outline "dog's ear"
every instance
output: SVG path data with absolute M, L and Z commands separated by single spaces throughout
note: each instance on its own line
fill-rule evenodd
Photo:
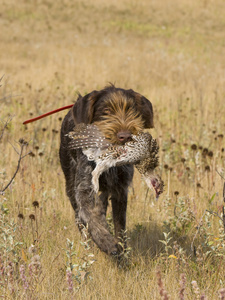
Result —
M 90 93 L 83 97 L 80 94 L 79 96 L 73 107 L 73 111 L 74 123 L 77 124 L 82 123 L 89 124 L 92 122 L 94 110 L 94 105 L 99 98 L 102 94 L 100 91 L 94 91 Z
M 154 128 L 153 115 L 153 108 L 151 102 L 146 98 L 140 94 L 135 92 L 132 90 L 130 90 L 130 91 L 135 99 L 136 105 L 137 105 L 137 109 L 140 113 L 143 119 L 145 128 Z
M 148 99 L 143 96 L 139 95 L 141 96 L 140 103 L 139 107 L 137 108 L 140 110 L 142 117 L 144 121 L 145 128 L 154 128 L 154 124 L 153 117 L 154 117 L 153 112 L 153 108 L 151 103 Z

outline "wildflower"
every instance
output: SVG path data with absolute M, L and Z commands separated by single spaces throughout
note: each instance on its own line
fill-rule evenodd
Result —
M 225 288 L 223 288 L 218 291 L 219 295 L 219 299 L 224 300 L 225 300 Z
M 31 262 L 28 266 L 29 270 L 30 276 L 36 276 L 34 277 L 38 276 L 41 266 L 40 257 L 39 255 L 36 255 L 32 257 Z
M 11 262 L 9 262 L 7 268 L 6 268 L 8 280 L 9 282 L 9 287 L 12 293 L 13 292 L 15 291 L 13 282 L 14 280 L 14 278 L 13 274 L 14 276 L 13 272 L 14 274 L 13 269 L 13 263 Z
M 181 300 L 184 300 L 185 299 L 184 296 L 186 281 L 186 277 L 184 273 L 183 272 L 180 276 L 180 287 L 179 296 Z
M 191 283 L 193 288 L 194 294 L 196 295 L 196 299 L 199 299 L 200 297 L 200 291 L 198 285 L 196 281 L 192 281 Z
M 200 152 L 198 151 L 195 156 L 195 161 L 197 166 L 199 167 L 201 163 L 200 160 Z
M 73 287 L 72 274 L 71 270 L 67 269 L 66 272 L 66 278 L 68 285 L 68 289 L 72 294 L 73 290 Z
M 33 244 L 30 244 L 32 245 L 28 248 L 28 252 L 31 253 L 35 253 L 37 250 Z
M 23 287 L 25 291 L 26 290 L 30 287 L 29 286 L 25 273 L 25 266 L 23 265 L 21 265 L 19 270 L 20 272 L 20 277 L 23 283 Z
M 157 276 L 157 282 L 159 289 L 160 297 L 161 295 L 162 299 L 167 300 L 169 299 L 169 297 L 166 290 L 164 288 L 161 276 L 161 273 L 159 269 L 156 274 Z

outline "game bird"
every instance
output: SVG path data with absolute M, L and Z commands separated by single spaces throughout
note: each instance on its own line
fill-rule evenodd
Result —
M 109 140 L 106 139 L 96 125 L 80 123 L 70 132 L 66 135 L 72 140 L 69 143 L 69 150 L 81 148 L 89 161 L 95 161 L 96 166 L 92 173 L 92 180 L 93 190 L 97 193 L 99 190 L 99 176 L 110 168 L 126 164 L 133 164 L 142 176 L 148 187 L 156 192 L 156 200 L 159 196 L 163 191 L 164 183 L 159 175 L 155 174 L 155 169 L 158 165 L 158 152 L 159 148 L 156 140 L 152 137 L 150 133 L 142 131 L 135 135 L 131 136 L 132 140 L 128 141 L 123 145 L 112 145 Z

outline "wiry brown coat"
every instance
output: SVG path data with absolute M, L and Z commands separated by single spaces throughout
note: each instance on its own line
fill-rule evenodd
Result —
M 73 130 L 76 125 L 80 123 L 91 124 L 97 125 L 107 139 L 108 139 L 114 144 L 119 144 L 124 143 L 130 139 L 131 135 L 145 128 L 153 128 L 153 111 L 151 103 L 146 98 L 132 90 L 127 90 L 116 88 L 113 85 L 99 91 L 94 91 L 83 97 L 79 96 L 75 104 L 66 116 L 62 124 L 61 135 L 60 156 L 60 160 L 66 181 L 66 191 L 74 210 L 77 223 L 87 226 L 91 237 L 101 250 L 109 254 L 115 255 L 119 253 L 118 239 L 125 229 L 126 223 L 126 215 L 128 187 L 132 180 L 133 174 L 133 166 L 128 164 L 118 167 L 111 168 L 100 176 L 99 185 L 100 194 L 96 195 L 92 189 L 91 180 L 91 174 L 95 166 L 94 162 L 90 162 L 80 149 L 76 150 L 72 150 L 68 147 L 70 140 L 66 134 Z M 115 237 L 109 233 L 106 218 L 106 212 L 109 198 L 112 203 L 113 217 L 115 232 Z

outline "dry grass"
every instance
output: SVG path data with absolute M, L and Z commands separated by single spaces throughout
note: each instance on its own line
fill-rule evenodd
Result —
M 0 166 L 0 183 L 6 185 L 16 169 L 18 156 L 10 143 L 19 149 L 18 140 L 22 138 L 29 142 L 26 151 L 32 151 L 33 155 L 24 158 L 16 178 L 1 200 L 1 275 L 0 279 L 1 295 L 8 299 L 67 299 L 70 295 L 72 299 L 165 299 L 169 293 L 171 299 L 183 299 L 183 287 L 185 299 L 199 299 L 204 292 L 211 299 L 222 299 L 225 275 L 224 265 L 225 244 L 222 228 L 217 217 L 205 212 L 206 209 L 221 215 L 223 181 L 216 171 L 225 174 L 224 134 L 225 122 L 225 68 L 224 0 L 127 1 L 115 1 L 98 0 L 94 1 L 43 0 L 26 1 L 3 0 L 1 6 L 0 78 L 4 73 L 0 90 L 1 130 L 9 115 L 14 116 L 0 142 L 1 157 Z M 75 224 L 73 212 L 64 190 L 64 178 L 59 165 L 58 153 L 60 124 L 65 111 L 24 127 L 21 123 L 28 118 L 74 102 L 78 91 L 82 94 L 105 86 L 109 81 L 119 86 L 136 90 L 152 101 L 155 112 L 155 129 L 150 132 L 159 139 L 161 174 L 166 183 L 166 190 L 157 204 L 137 173 L 130 193 L 127 228 L 132 252 L 126 267 L 118 266 L 90 243 L 91 249 L 85 249 Z M 79 265 L 73 271 L 80 283 L 72 277 L 74 293 L 69 292 L 66 271 L 70 259 Z M 19 268 L 24 265 L 29 288 L 25 289 Z M 75 256 L 68 250 L 67 239 L 74 241 Z M 29 273 L 35 255 L 40 255 L 40 265 L 36 262 L 35 269 Z M 83 264 L 85 258 L 88 262 L 92 252 L 96 261 L 89 267 Z M 203 155 L 203 148 L 213 151 L 211 155 Z M 16 246 L 12 241 L 12 236 L 23 245 Z M 31 243 L 35 245 L 35 253 L 29 250 Z M 39 207 L 32 206 L 33 201 L 38 201 Z M 19 213 L 24 215 L 24 220 L 17 217 Z M 35 222 L 28 217 L 35 214 Z M 16 228 L 12 223 L 12 219 L 17 223 Z M 80 274 L 74 271 L 80 267 Z M 3 248 L 7 242 L 9 247 Z

